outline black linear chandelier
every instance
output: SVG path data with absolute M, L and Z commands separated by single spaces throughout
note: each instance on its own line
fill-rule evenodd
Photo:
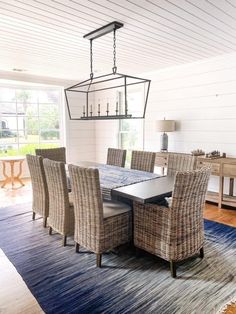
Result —
M 115 21 L 85 35 L 84 38 L 90 39 L 90 78 L 84 81 L 65 89 L 65 96 L 70 120 L 96 120 L 119 119 L 135 119 L 145 118 L 146 109 L 150 85 L 150 80 L 119 73 L 117 73 L 116 58 L 116 30 L 124 26 L 123 24 Z M 93 71 L 93 40 L 111 32 L 113 32 L 113 64 L 112 73 L 95 77 Z

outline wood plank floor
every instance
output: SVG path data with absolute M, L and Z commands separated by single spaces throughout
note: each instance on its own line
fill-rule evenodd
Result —
M 38 303 L 13 265 L 8 259 L 0 248 L 0 263 L 1 267 L 0 280 L 0 313 L 9 314 L 23 313 L 26 314 L 35 314 L 44 313 Z

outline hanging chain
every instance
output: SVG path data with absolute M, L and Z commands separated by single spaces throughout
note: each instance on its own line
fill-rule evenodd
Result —
M 116 29 L 114 29 L 113 34 L 113 66 L 112 70 L 114 74 L 115 74 L 117 70 L 116 61 Z
M 92 38 L 90 41 L 90 78 L 92 79 L 94 74 L 93 73 L 93 57 L 92 42 Z

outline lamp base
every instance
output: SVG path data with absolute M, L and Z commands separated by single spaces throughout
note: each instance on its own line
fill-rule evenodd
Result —
M 167 133 L 164 132 L 161 136 L 161 152 L 168 152 L 168 137 Z

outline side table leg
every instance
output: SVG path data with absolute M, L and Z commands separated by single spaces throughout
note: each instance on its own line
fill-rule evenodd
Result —
M 23 160 L 21 160 L 19 164 L 19 171 L 16 177 L 15 178 L 23 187 L 24 185 L 24 184 L 20 178 L 20 177 L 22 173 L 22 168 Z
M 10 162 L 11 174 L 11 180 L 12 190 L 14 186 L 14 161 L 12 161 Z
M 1 186 L 1 188 L 4 188 L 5 186 L 8 182 L 10 178 L 7 176 L 6 171 L 6 165 L 5 161 L 2 161 L 3 169 L 4 182 L 3 183 Z

